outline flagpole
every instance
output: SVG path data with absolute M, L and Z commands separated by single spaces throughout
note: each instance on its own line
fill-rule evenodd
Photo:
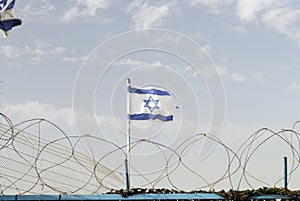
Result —
M 127 121 L 127 155 L 125 161 L 126 180 L 126 188 L 129 193 L 130 187 L 130 117 L 129 119 L 130 112 L 130 93 L 127 92 L 127 116 L 128 114 Z M 127 91 L 130 86 L 131 86 L 131 82 L 129 78 L 127 80 Z

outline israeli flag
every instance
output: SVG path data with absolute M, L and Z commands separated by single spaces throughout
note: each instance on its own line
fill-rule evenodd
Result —
M 151 87 L 145 88 L 140 88 L 128 86 L 128 95 L 129 119 L 132 120 L 150 120 L 173 121 L 173 113 L 174 105 L 170 93 L 162 89 L 152 88 Z
M 0 28 L 2 31 L 5 37 L 7 37 L 8 33 L 13 27 L 18 26 L 22 24 L 22 20 L 19 18 L 14 17 L 12 14 L 12 10 L 15 4 L 15 0 L 0 0 Z

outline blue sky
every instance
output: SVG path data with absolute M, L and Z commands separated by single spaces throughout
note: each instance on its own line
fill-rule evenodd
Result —
M 85 132 L 98 132 L 97 128 L 90 129 L 89 119 L 96 115 L 98 123 L 105 133 L 110 132 L 115 133 L 107 138 L 122 144 L 124 136 L 120 138 L 118 133 L 123 133 L 126 126 L 126 102 L 126 79 L 129 75 L 135 85 L 142 85 L 151 83 L 165 86 L 171 90 L 177 102 L 182 108 L 174 113 L 176 119 L 182 123 L 178 126 L 165 126 L 165 133 L 177 133 L 176 138 L 165 136 L 152 139 L 168 143 L 182 140 L 189 136 L 187 133 L 208 132 L 213 123 L 211 120 L 214 106 L 211 101 L 210 92 L 206 89 L 205 80 L 206 75 L 202 74 L 202 78 L 193 75 L 190 67 L 178 57 L 159 51 L 143 51 L 126 55 L 114 62 L 102 79 L 99 78 L 94 95 L 95 101 L 94 112 L 74 106 L 74 88 L 76 91 L 76 80 L 89 60 L 90 56 L 102 47 L 103 43 L 113 41 L 116 36 L 131 31 L 148 28 L 154 28 L 172 31 L 184 38 L 193 40 L 212 61 L 224 88 L 226 113 L 222 134 L 214 133 L 234 149 L 237 149 L 248 136 L 262 127 L 268 127 L 276 131 L 282 128 L 290 128 L 293 123 L 300 118 L 299 106 L 300 98 L 300 3 L 296 0 L 283 1 L 279 0 L 225 0 L 147 1 L 74 0 L 64 1 L 35 0 L 20 1 L 16 2 L 13 14 L 23 19 L 23 24 L 10 32 L 8 38 L 0 38 L 0 81 L 1 102 L 0 109 L 16 122 L 35 117 L 45 117 L 55 122 L 70 133 L 75 132 L 74 127 L 80 128 Z M 143 137 L 147 136 L 149 125 L 137 123 L 135 132 L 141 132 Z M 85 118 L 79 119 L 74 123 L 74 109 L 86 114 Z M 162 124 L 149 126 L 159 133 Z M 137 138 L 142 137 L 134 133 Z

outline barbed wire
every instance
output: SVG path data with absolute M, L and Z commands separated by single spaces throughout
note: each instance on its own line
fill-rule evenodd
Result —
M 127 145 L 118 145 L 108 140 L 89 134 L 85 134 L 78 136 L 69 135 L 54 123 L 46 119 L 40 118 L 31 119 L 15 124 L 4 114 L 0 113 L 3 123 L 0 123 L 0 194 L 43 194 L 48 193 L 71 194 L 96 194 L 124 188 L 125 184 L 124 171 L 124 162 Z M 256 154 L 270 141 L 275 138 L 288 148 L 290 165 L 288 176 L 289 184 L 297 175 L 300 164 L 300 134 L 295 130 L 300 121 L 296 121 L 290 129 L 286 129 L 276 132 L 267 128 L 262 128 L 248 137 L 239 148 L 235 151 L 214 135 L 207 133 L 195 134 L 185 139 L 174 148 L 158 142 L 146 139 L 141 139 L 131 142 L 131 151 L 137 150 L 141 147 L 151 146 L 160 154 L 162 167 L 149 172 L 143 171 L 133 163 L 129 165 L 132 171 L 132 177 L 140 179 L 137 187 L 139 192 L 149 191 L 154 192 L 156 188 L 167 185 L 168 193 L 172 189 L 179 192 L 183 190 L 181 178 L 177 175 L 191 175 L 193 187 L 190 191 L 198 192 L 204 189 L 212 190 L 226 184 L 232 189 L 238 190 L 242 188 L 253 188 L 258 185 L 265 186 L 276 186 L 284 179 L 281 175 L 273 184 L 269 184 L 264 178 L 256 175 L 251 170 L 251 165 L 255 159 Z M 195 164 L 202 164 L 189 156 L 202 143 L 207 140 L 213 142 L 222 154 L 221 159 L 222 164 L 216 163 L 218 167 L 214 168 L 215 174 L 209 170 L 215 177 L 211 178 L 198 168 Z M 101 147 L 95 155 L 93 151 L 87 155 L 79 147 L 85 142 L 96 142 Z M 44 139 L 42 126 L 49 126 L 59 134 L 54 139 Z M 209 169 L 214 169 L 203 162 L 202 165 Z M 116 163 L 108 166 L 106 160 Z M 32 129 L 36 131 L 36 135 L 31 134 Z

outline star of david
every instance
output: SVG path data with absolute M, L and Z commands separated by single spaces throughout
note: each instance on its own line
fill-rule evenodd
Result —
M 159 109 L 158 104 L 159 100 L 154 100 L 152 96 L 148 96 L 150 97 L 146 100 L 142 100 L 145 102 L 144 108 L 148 108 L 150 111 L 151 114 L 155 109 Z

